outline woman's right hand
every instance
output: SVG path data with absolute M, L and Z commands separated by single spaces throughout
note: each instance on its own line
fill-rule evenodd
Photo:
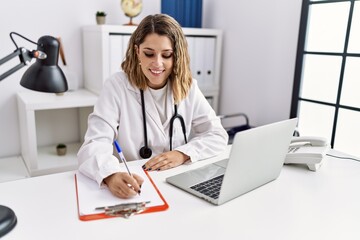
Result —
M 143 182 L 143 178 L 135 174 L 130 175 L 126 172 L 118 172 L 109 176 L 104 179 L 104 182 L 108 187 L 112 194 L 120 198 L 129 198 L 141 193 L 141 186 Z

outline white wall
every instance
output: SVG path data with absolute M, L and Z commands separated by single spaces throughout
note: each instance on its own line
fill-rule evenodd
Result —
M 259 0 L 255 1 L 235 0 L 220 1 L 216 0 L 203 0 L 212 4 L 206 4 L 204 21 L 207 26 L 224 29 L 222 75 L 222 87 L 220 99 L 220 109 L 222 114 L 241 112 L 248 114 L 251 124 L 257 126 L 289 118 L 290 110 L 297 41 L 302 0 Z
M 221 1 L 215 0 L 203 0 L 203 27 L 224 29 L 223 61 L 222 66 L 222 88 L 220 100 L 220 113 L 244 112 L 248 114 L 253 125 L 260 125 L 289 117 L 296 47 L 301 4 L 301 0 L 278 0 L 270 1 L 264 0 L 256 1 L 234 0 Z M 128 21 L 121 11 L 120 0 L 14 0 L 5 1 L 1 1 L 0 29 L 0 36 L 1 42 L 0 59 L 16 49 L 9 37 L 10 31 L 15 31 L 35 41 L 44 34 L 62 38 L 69 70 L 74 71 L 79 80 L 78 85 L 82 87 L 82 61 L 81 26 L 96 24 L 94 15 L 97 10 L 103 10 L 108 13 L 107 24 L 122 24 Z M 19 85 L 19 81 L 26 67 L 0 82 L 0 158 L 20 154 L 20 146 L 16 95 L 17 91 L 27 91 Z M 161 0 L 143 0 L 144 8 L 142 14 L 133 20 L 138 23 L 145 15 L 159 13 Z M 33 50 L 37 47 L 15 36 L 17 44 Z M 0 69 L 1 74 L 13 65 L 4 64 Z

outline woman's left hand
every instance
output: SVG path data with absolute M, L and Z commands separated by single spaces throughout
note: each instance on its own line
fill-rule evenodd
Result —
M 173 150 L 175 151 L 171 151 L 163 153 L 162 153 L 152 158 L 146 163 L 142 166 L 144 170 L 151 171 L 155 171 L 153 170 L 159 171 L 169 169 L 180 165 L 190 159 L 189 156 L 188 156 L 183 153 L 179 151 Z

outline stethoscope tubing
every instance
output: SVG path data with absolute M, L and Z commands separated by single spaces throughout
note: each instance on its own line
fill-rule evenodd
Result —
M 147 147 L 148 140 L 147 137 L 147 132 L 146 119 L 145 106 L 144 95 L 143 90 L 139 90 L 141 91 L 141 97 L 142 109 L 143 121 L 144 137 L 145 147 Z
M 171 117 L 170 122 L 169 132 L 170 142 L 170 151 L 172 151 L 172 144 L 173 132 L 174 120 L 179 119 L 181 125 L 185 143 L 187 143 L 186 130 L 185 122 L 183 118 L 180 114 L 178 114 L 177 108 L 177 104 L 174 104 L 174 115 Z M 144 94 L 143 90 L 140 90 L 141 100 L 142 110 L 143 120 L 144 138 L 144 142 L 145 146 L 140 149 L 140 156 L 143 158 L 148 158 L 149 156 L 145 157 L 142 150 L 146 149 L 146 150 L 151 152 L 151 150 L 148 146 L 147 131 L 146 120 L 145 105 Z
M 185 124 L 183 117 L 179 114 L 178 114 L 177 110 L 177 106 L 175 103 L 174 108 L 174 114 L 170 120 L 169 136 L 170 138 L 170 152 L 172 149 L 172 143 L 173 131 L 174 121 L 178 118 L 181 124 L 182 130 L 184 137 L 185 143 L 187 143 L 186 133 L 186 129 Z

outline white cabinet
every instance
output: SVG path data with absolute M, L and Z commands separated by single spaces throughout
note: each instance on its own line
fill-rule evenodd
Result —
M 21 140 L 21 153 L 26 166 L 29 172 L 30 176 L 35 176 L 77 169 L 78 164 L 76 155 L 82 143 L 85 132 L 87 128 L 87 117 L 92 111 L 97 98 L 97 95 L 87 90 L 81 89 L 73 92 L 70 91 L 60 95 L 30 91 L 21 92 L 17 94 Z M 56 146 L 59 142 L 67 144 L 67 154 L 64 156 L 58 156 L 56 152 Z
M 104 81 L 113 73 L 120 70 L 120 66 L 124 58 L 130 37 L 131 33 L 137 28 L 133 26 L 97 25 L 95 26 L 87 26 L 83 28 L 83 38 L 84 70 L 84 87 L 96 93 L 100 93 Z M 200 88 L 215 110 L 218 111 L 218 103 L 220 87 L 220 71 L 222 38 L 222 34 L 221 30 L 213 29 L 191 28 L 183 28 L 183 30 L 188 42 L 192 73 L 194 78 L 198 80 Z

